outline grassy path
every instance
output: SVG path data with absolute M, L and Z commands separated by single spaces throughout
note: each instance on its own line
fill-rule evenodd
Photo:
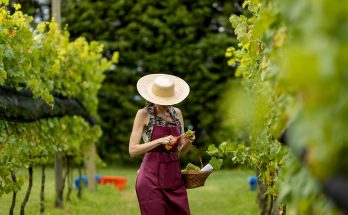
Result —
M 84 191 L 82 200 L 77 199 L 75 190 L 72 192 L 72 202 L 65 202 L 65 206 L 64 210 L 59 210 L 54 208 L 54 172 L 52 168 L 47 169 L 46 178 L 46 190 L 45 194 L 46 198 L 45 204 L 46 208 L 45 214 L 60 215 L 66 214 L 81 215 L 140 215 L 134 187 L 137 169 L 131 168 L 115 168 L 110 167 L 101 169 L 97 172 L 102 175 L 118 175 L 128 177 L 128 187 L 121 192 L 111 186 L 107 185 L 98 185 L 97 192 Z M 258 214 L 258 210 L 256 202 L 256 193 L 248 190 L 247 178 L 252 175 L 252 171 L 238 170 L 225 170 L 212 173 L 206 181 L 206 186 L 188 191 L 190 206 L 192 215 L 216 215 L 214 214 L 253 215 Z M 40 174 L 40 169 L 34 169 L 34 179 L 32 193 L 26 208 L 26 214 L 33 215 L 39 214 Z M 12 194 L 8 194 L 0 197 L 0 215 L 7 215 L 11 202 Z M 19 214 L 20 204 L 24 197 L 27 184 L 25 184 L 21 191 L 18 193 L 17 198 L 15 214 Z M 24 175 L 25 179 L 28 176 Z

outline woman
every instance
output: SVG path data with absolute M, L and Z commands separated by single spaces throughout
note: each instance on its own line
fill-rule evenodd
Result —
M 136 183 L 136 191 L 142 215 L 185 215 L 190 214 L 186 189 L 181 176 L 179 159 L 176 153 L 184 154 L 188 151 L 195 137 L 189 139 L 183 136 L 178 139 L 178 143 L 169 149 L 165 148 L 166 144 L 172 145 L 177 137 L 184 133 L 184 125 L 182 113 L 179 109 L 172 106 L 184 100 L 189 95 L 189 87 L 185 81 L 175 76 L 162 74 L 152 74 L 143 77 L 138 81 L 137 86 L 138 91 L 142 97 L 148 101 L 146 107 L 138 110 L 134 122 L 129 144 L 129 152 L 132 157 L 145 154 L 140 168 L 138 172 Z M 145 144 L 140 144 L 142 137 Z

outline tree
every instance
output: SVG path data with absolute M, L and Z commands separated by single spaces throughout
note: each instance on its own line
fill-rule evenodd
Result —
M 51 0 L 11 0 L 13 1 L 9 1 L 13 4 L 18 3 L 21 5 L 22 11 L 31 16 L 34 18 L 32 23 L 30 24 L 35 25 L 36 25 L 43 21 L 49 21 L 51 17 Z

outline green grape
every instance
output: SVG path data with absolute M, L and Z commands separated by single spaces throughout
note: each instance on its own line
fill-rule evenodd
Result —
M 183 171 L 184 172 L 191 171 L 195 171 L 196 172 L 200 170 L 200 168 L 191 163 L 188 163 L 186 167 Z
M 195 132 L 191 130 L 189 130 L 185 132 L 185 136 L 190 139 L 194 137 L 195 136 Z

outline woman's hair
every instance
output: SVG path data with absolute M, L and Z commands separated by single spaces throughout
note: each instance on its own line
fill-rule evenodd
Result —
M 147 107 L 153 105 L 153 103 L 149 101 L 146 101 L 145 106 Z

